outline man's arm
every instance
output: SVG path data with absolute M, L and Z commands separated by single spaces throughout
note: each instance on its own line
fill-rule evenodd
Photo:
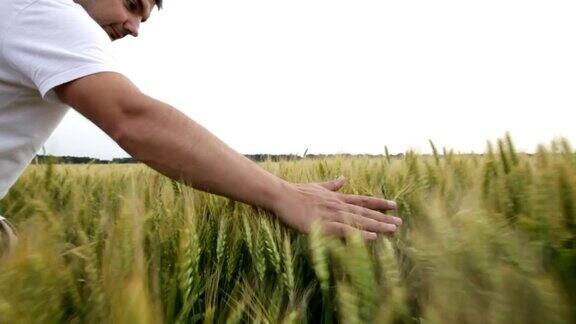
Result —
M 98 73 L 61 86 L 56 91 L 63 102 L 70 105 L 102 129 L 118 143 L 126 152 L 163 174 L 198 189 L 271 210 L 273 203 L 284 190 L 287 183 L 259 166 L 244 156 L 234 151 L 203 127 L 169 105 L 142 94 L 128 79 L 117 73 Z
M 378 212 L 395 208 L 394 202 L 371 197 L 340 194 L 336 192 L 345 184 L 343 180 L 314 184 L 296 184 L 285 181 L 268 172 L 247 158 L 233 150 L 203 127 L 169 105 L 144 95 L 125 77 L 120 74 L 107 72 L 90 75 L 57 87 L 55 92 L 63 102 L 71 106 L 102 129 L 132 156 L 167 176 L 198 189 L 223 196 L 272 211 L 282 222 L 306 234 L 311 230 L 312 223 L 318 221 L 326 233 L 343 236 L 359 227 L 363 236 L 368 239 L 375 239 L 375 233 L 393 233 L 401 223 L 401 219 Z

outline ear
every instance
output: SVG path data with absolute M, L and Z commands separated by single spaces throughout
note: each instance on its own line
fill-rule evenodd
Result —
M 337 191 L 341 189 L 344 185 L 346 181 L 346 179 L 342 174 L 341 176 L 334 180 L 333 180 L 325 182 L 316 183 L 319 185 L 331 191 Z

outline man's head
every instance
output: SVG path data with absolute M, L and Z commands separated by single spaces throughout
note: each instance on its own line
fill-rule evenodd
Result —
M 129 34 L 137 38 L 140 23 L 146 21 L 149 17 L 154 6 L 158 6 L 159 10 L 162 6 L 162 0 L 74 0 L 80 4 L 95 21 L 105 30 L 112 40 L 120 39 Z

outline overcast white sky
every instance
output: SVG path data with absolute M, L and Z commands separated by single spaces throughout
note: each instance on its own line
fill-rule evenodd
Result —
M 495 140 L 509 130 L 519 149 L 532 153 L 538 143 L 548 143 L 556 136 L 565 136 L 576 147 L 576 130 L 573 110 L 576 106 L 576 1 L 516 1 L 506 0 L 460 1 L 269 0 L 201 1 L 165 0 L 165 8 L 141 26 L 141 34 L 137 39 L 129 37 L 114 43 L 116 56 L 127 75 L 147 94 L 171 104 L 205 127 L 240 153 L 301 154 L 308 148 L 310 153 L 361 153 L 382 154 L 386 144 L 393 154 L 412 148 L 424 154 L 430 152 L 427 140 L 463 152 L 484 152 L 487 140 Z M 98 128 L 72 110 L 46 144 L 47 153 L 106 158 L 129 156 Z

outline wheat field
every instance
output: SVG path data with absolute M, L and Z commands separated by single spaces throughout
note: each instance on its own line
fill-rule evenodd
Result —
M 265 169 L 290 182 L 319 182 L 345 175 L 349 181 L 339 192 L 375 196 L 397 201 L 398 209 L 392 213 L 405 221 L 397 235 L 380 237 L 374 242 L 364 242 L 357 234 L 344 239 L 323 236 L 318 228 L 308 235 L 299 234 L 277 222 L 271 213 L 226 198 L 198 191 L 175 182 L 142 165 L 72 165 L 32 164 L 4 200 L 0 201 L 0 213 L 9 218 L 19 230 L 20 242 L 11 257 L 0 264 L 0 323 L 429 323 L 567 323 L 576 322 L 576 154 L 563 138 L 538 146 L 536 155 L 517 153 L 509 134 L 488 145 L 484 155 L 458 154 L 446 148 L 441 153 L 431 141 L 434 155 L 423 155 L 410 151 L 400 156 L 366 157 L 339 157 L 260 163 Z

